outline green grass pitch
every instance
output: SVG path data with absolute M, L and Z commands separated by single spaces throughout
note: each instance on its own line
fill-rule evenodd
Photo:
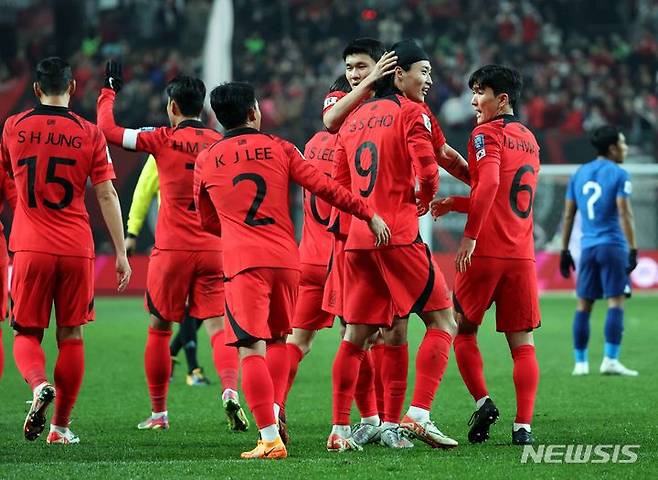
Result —
M 658 334 L 657 297 L 635 297 L 627 306 L 622 361 L 641 372 L 639 378 L 608 378 L 597 374 L 603 346 L 604 304 L 598 304 L 593 315 L 589 362 L 594 372 L 587 378 L 572 378 L 571 322 L 575 300 L 569 295 L 542 298 L 543 327 L 535 334 L 541 375 L 533 432 L 539 444 L 639 444 L 637 464 L 589 464 L 577 465 L 520 463 L 522 449 L 510 445 L 514 408 L 511 359 L 503 335 L 495 333 L 491 313 L 485 322 L 480 336 L 488 387 L 502 414 L 486 445 L 472 446 L 466 442 L 467 422 L 474 406 L 461 380 L 452 355 L 431 414 L 441 429 L 458 440 L 461 446 L 451 451 L 432 450 L 418 441 L 413 450 L 397 451 L 368 445 L 362 453 L 330 454 L 323 448 L 331 423 L 331 365 L 337 346 L 338 329 L 322 331 L 311 354 L 303 361 L 287 407 L 292 442 L 289 446 L 290 457 L 282 462 L 239 460 L 239 452 L 253 448 L 257 435 L 253 423 L 249 433 L 228 433 L 219 399 L 220 388 L 215 375 L 209 388 L 186 387 L 183 370 L 178 370 L 170 389 L 169 404 L 171 427 L 167 432 L 138 431 L 135 425 L 150 413 L 143 370 L 143 352 L 147 321 L 140 298 L 97 299 L 97 321 L 85 329 L 86 373 L 79 401 L 73 413 L 72 429 L 81 437 L 81 445 L 66 447 L 45 445 L 45 434 L 34 443 L 23 440 L 22 426 L 30 393 L 14 366 L 11 351 L 11 333 L 7 323 L 3 324 L 6 364 L 4 377 L 0 383 L 0 478 L 228 478 L 379 478 L 393 476 L 403 478 L 657 478 L 658 388 L 656 341 Z M 413 387 L 413 358 L 423 332 L 419 319 L 412 319 L 410 331 L 411 370 L 408 397 Z M 213 375 L 207 335 L 200 329 L 200 362 Z M 51 373 L 56 353 L 53 330 L 48 332 L 44 343 Z

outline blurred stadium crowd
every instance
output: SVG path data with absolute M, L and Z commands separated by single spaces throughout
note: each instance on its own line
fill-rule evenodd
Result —
M 265 128 L 301 145 L 321 126 L 320 111 L 325 91 L 342 69 L 340 54 L 346 41 L 357 36 L 374 36 L 389 44 L 406 37 L 416 37 L 433 55 L 434 86 L 427 101 L 446 129 L 465 137 L 473 118 L 466 78 L 480 64 L 495 62 L 515 65 L 525 76 L 523 117 L 538 133 L 557 133 L 563 138 L 581 137 L 585 131 L 609 121 L 623 127 L 634 147 L 655 157 L 658 126 L 658 0 L 503 0 L 371 0 L 357 3 L 347 0 L 274 0 L 270 1 L 234 0 L 233 77 L 255 83 L 260 93 Z M 79 86 L 73 108 L 86 117 L 95 118 L 95 103 L 107 57 L 123 57 L 127 84 L 118 106 L 118 118 L 129 127 L 166 124 L 162 87 L 179 71 L 201 74 L 205 26 L 213 0 L 58 0 L 46 1 L 14 0 L 0 11 L 0 119 L 33 103 L 30 74 L 37 59 L 54 53 L 71 59 Z M 85 25 L 76 30 L 70 25 Z

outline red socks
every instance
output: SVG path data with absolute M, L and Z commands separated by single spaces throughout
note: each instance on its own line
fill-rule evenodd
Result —
M 16 365 L 22 376 L 32 389 L 47 381 L 45 370 L 45 355 L 41 347 L 39 338 L 31 335 L 17 334 L 14 339 L 13 353 Z
M 259 429 L 262 429 L 276 423 L 273 410 L 274 398 L 274 389 L 272 380 L 264 357 L 259 355 L 251 355 L 242 359 L 241 363 L 242 371 L 242 387 L 245 398 Z
M 362 348 L 344 340 L 340 344 L 334 362 L 332 372 L 333 394 L 333 425 L 350 425 L 350 410 L 356 387 L 359 369 L 365 354 L 365 352 Z
M 374 379 L 377 408 L 381 419 L 385 417 L 384 387 L 382 377 L 382 371 L 381 367 L 383 359 L 384 349 L 384 344 L 376 344 L 370 350 L 373 361 L 374 369 Z
M 411 405 L 417 407 L 430 411 L 432 402 L 448 363 L 450 348 L 452 341 L 452 337 L 449 333 L 442 330 L 432 328 L 428 329 L 420 346 L 418 352 L 416 359 L 416 374 L 413 398 Z
M 536 395 L 539 379 L 539 369 L 536 357 L 535 348 L 533 345 L 523 345 L 516 348 L 511 351 L 514 363 L 513 374 L 513 378 L 516 392 L 517 412 L 515 423 L 531 424 L 532 420 Z
M 464 383 L 475 401 L 487 396 L 488 392 L 484 378 L 482 358 L 477 343 L 477 337 L 473 334 L 458 334 L 454 340 L 454 347 L 457 364 Z
M 374 377 L 375 373 L 373 359 L 370 351 L 366 351 L 360 366 L 354 397 L 356 404 L 362 418 L 372 417 L 378 414 L 377 401 L 375 393 Z
M 239 362 L 238 349 L 233 346 L 227 346 L 225 343 L 225 330 L 220 330 L 212 336 L 210 340 L 213 352 L 213 361 L 218 375 L 221 381 L 223 389 L 230 389 L 236 391 L 238 390 L 238 374 Z
M 274 403 L 280 406 L 284 403 L 287 389 L 289 373 L 289 360 L 287 348 L 285 343 L 276 343 L 267 345 L 265 358 L 270 375 L 274 390 Z
M 56 393 L 54 414 L 51 421 L 52 424 L 65 428 L 69 426 L 70 415 L 76 401 L 82 383 L 84 372 L 84 349 L 82 339 L 68 339 L 60 342 L 58 346 L 59 350 L 59 354 L 56 362 L 54 374 Z
M 407 385 L 407 379 L 409 358 L 408 345 L 403 345 L 395 346 L 385 345 L 383 359 L 381 369 L 385 391 L 385 413 L 381 421 L 395 423 L 399 423 L 404 402 Z
M 286 388 L 283 401 L 285 403 L 280 407 L 285 409 L 285 404 L 291 388 L 294 382 L 300 363 L 303 359 L 304 355 L 301 349 L 296 345 L 291 343 L 287 343 L 286 346 L 289 362 L 289 371 Z
M 170 331 L 157 330 L 149 327 L 145 350 L 144 359 L 145 370 L 152 407 L 152 412 L 163 412 L 167 410 L 166 405 L 166 401 L 171 371 L 171 363 L 169 347 L 169 340 L 172 334 Z

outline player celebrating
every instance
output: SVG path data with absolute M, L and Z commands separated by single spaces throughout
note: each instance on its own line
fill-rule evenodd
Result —
M 9 259 L 6 242 L 4 239 L 4 226 L 0 223 L 0 261 L 0 320 L 0 324 L 5 320 L 7 313 L 8 285 L 8 269 Z M 15 186 L 13 181 L 8 175 L 0 163 L 0 212 L 2 208 L 5 198 L 13 210 L 15 210 L 17 197 Z M 2 378 L 4 367 L 4 350 L 2 342 L 2 330 L 0 327 L 0 379 Z
M 34 91 L 39 100 L 38 106 L 10 117 L 5 123 L 2 140 L 2 160 L 4 168 L 15 178 L 18 197 L 10 240 L 10 250 L 15 252 L 12 279 L 12 325 L 15 331 L 14 356 L 18 370 L 33 390 L 33 400 L 24 424 L 25 439 L 35 440 L 45 427 L 47 407 L 55 399 L 55 409 L 46 443 L 73 444 L 80 440 L 69 428 L 70 415 L 78 395 L 84 372 L 82 325 L 94 319 L 93 282 L 94 245 L 84 201 L 87 179 L 91 180 L 116 252 L 116 268 L 119 292 L 126 289 L 131 273 L 125 250 L 120 205 L 112 183 L 114 172 L 105 139 L 97 127 L 69 110 L 68 105 L 76 87 L 70 66 L 59 57 L 49 57 L 37 63 Z M 48 381 L 45 371 L 45 354 L 41 347 L 44 329 L 48 327 L 53 303 L 55 307 L 57 345 L 59 352 L 54 371 L 55 387 Z
M 246 430 L 249 424 L 238 402 L 237 383 L 237 351 L 225 346 L 223 274 L 221 252 L 221 239 L 203 230 L 196 214 L 193 199 L 193 172 L 196 155 L 206 146 L 221 138 L 219 133 L 204 126 L 200 119 L 205 97 L 205 86 L 201 80 L 185 76 L 176 77 L 167 86 L 167 113 L 172 126 L 137 130 L 123 128 L 115 124 L 113 106 L 116 94 L 123 85 L 120 64 L 108 61 L 105 84 L 98 99 L 98 123 L 110 142 L 128 149 L 147 152 L 154 155 L 158 170 L 162 200 L 156 228 L 155 243 L 149 262 L 145 306 L 150 314 L 150 323 L 145 351 L 145 368 L 152 408 L 152 415 L 138 425 L 138 429 L 167 429 L 169 425 L 166 401 L 171 368 L 169 349 L 172 322 L 179 323 L 183 320 L 187 306 L 190 316 L 204 321 L 211 341 L 215 366 L 224 387 L 222 398 L 231 429 Z
M 577 279 L 577 293 L 578 299 L 573 326 L 575 357 L 574 376 L 587 375 L 589 371 L 587 348 L 590 330 L 589 321 L 594 301 L 603 297 L 607 299 L 608 307 L 605 328 L 605 342 L 604 357 L 600 367 L 600 373 L 614 375 L 637 376 L 638 372 L 625 367 L 618 359 L 622 337 L 625 294 L 630 292 L 628 275 L 637 265 L 637 249 L 633 216 L 630 202 L 631 184 L 629 174 L 618 165 L 623 163 L 628 150 L 624 134 L 613 126 L 601 126 L 592 133 L 591 140 L 598 154 L 597 158 L 581 166 L 570 179 L 566 195 L 560 269 L 563 276 L 567 279 L 575 266 L 568 247 L 576 211 L 581 210 L 583 236 L 581 242 L 582 250 Z
M 128 214 L 126 248 L 129 256 L 135 252 L 138 237 L 151 204 L 153 197 L 157 195 L 159 204 L 160 200 L 159 191 L 159 181 L 157 173 L 157 166 L 153 155 L 149 155 L 143 167 L 134 190 L 131 206 Z M 205 386 L 211 384 L 198 363 L 197 354 L 197 331 L 203 322 L 190 316 L 186 313 L 185 318 L 180 324 L 178 332 L 171 342 L 170 351 L 172 366 L 171 376 L 173 378 L 177 355 L 182 348 L 185 353 L 188 369 L 186 380 L 188 386 Z
M 457 273 L 454 290 L 454 300 L 459 330 L 454 346 L 458 366 L 464 382 L 476 402 L 476 410 L 471 418 L 468 437 L 471 444 L 488 440 L 490 426 L 500 414 L 489 396 L 484 380 L 482 359 L 475 337 L 486 310 L 496 302 L 496 330 L 505 333 L 514 363 L 513 376 L 516 392 L 517 412 L 512 435 L 514 444 L 532 444 L 531 424 L 539 375 L 532 330 L 540 326 L 540 318 L 534 257 L 532 206 L 539 167 L 539 148 L 533 135 L 514 115 L 522 84 L 519 72 L 500 65 L 487 65 L 475 71 L 469 79 L 469 86 L 473 91 L 472 103 L 476 113 L 477 125 L 471 135 L 468 146 L 468 158 L 472 188 L 470 197 L 450 197 L 432 202 L 432 213 L 436 217 L 452 210 L 469 214 L 456 259 Z
M 435 447 L 455 447 L 457 443 L 440 432 L 429 418 L 429 408 L 446 366 L 453 335 L 456 331 L 447 286 L 427 247 L 419 237 L 416 198 L 421 211 L 427 212 L 428 205 L 438 189 L 438 171 L 430 129 L 422 102 L 431 84 L 429 57 L 414 41 L 403 41 L 394 46 L 399 62 L 386 96 L 366 102 L 349 117 L 339 131 L 339 147 L 336 154 L 336 178 L 342 184 L 348 184 L 374 207 L 383 211 L 388 224 L 393 225 L 391 247 L 374 249 L 366 241 L 359 223 L 350 224 L 345 250 L 344 315 L 348 325 L 334 362 L 333 374 L 334 394 L 334 424 L 326 445 L 329 452 L 361 448 L 350 435 L 349 422 L 350 407 L 356 384 L 356 372 L 365 353 L 363 348 L 368 337 L 383 326 L 385 346 L 382 372 L 385 391 L 385 408 L 380 442 L 395 449 L 412 446 L 401 434 L 399 427 L 407 380 L 408 353 L 406 327 L 409 314 L 416 311 L 429 329 L 420 347 L 419 378 L 411 408 L 403 420 L 406 428 Z M 421 186 L 414 195 L 416 175 Z
M 246 83 L 232 82 L 218 86 L 211 92 L 211 104 L 218 120 L 227 130 L 224 140 L 214 144 L 198 156 L 195 177 L 195 196 L 203 226 L 207 229 L 221 234 L 224 242 L 224 261 L 226 277 L 226 310 L 230 327 L 227 331 L 227 343 L 239 347 L 245 396 L 259 428 L 261 439 L 254 450 L 241 454 L 242 458 L 286 458 L 287 451 L 278 433 L 274 408 L 275 399 L 283 395 L 288 375 L 288 362 L 282 361 L 276 366 L 265 360 L 266 345 L 283 344 L 288 333 L 297 295 L 300 265 L 288 208 L 289 182 L 293 180 L 322 199 L 366 221 L 376 237 L 377 243 L 387 243 L 390 233 L 385 223 L 358 199 L 309 164 L 292 144 L 259 132 L 261 116 L 253 87 Z

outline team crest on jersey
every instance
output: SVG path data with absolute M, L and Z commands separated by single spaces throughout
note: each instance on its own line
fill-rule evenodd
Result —
M 333 96 L 325 99 L 324 103 L 324 107 L 325 109 L 330 106 L 335 104 L 338 100 L 338 98 L 334 96 Z
M 486 152 L 484 148 L 482 148 L 476 152 L 476 161 L 480 161 L 485 155 L 486 157 Z
M 432 126 L 431 121 L 428 115 L 427 115 L 423 113 L 421 115 L 425 126 L 430 133 L 432 132 Z
M 484 148 L 485 144 L 484 134 L 477 134 L 473 139 L 474 149 L 476 150 L 480 150 Z

